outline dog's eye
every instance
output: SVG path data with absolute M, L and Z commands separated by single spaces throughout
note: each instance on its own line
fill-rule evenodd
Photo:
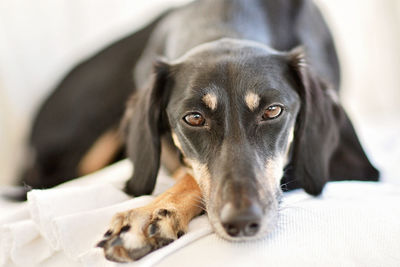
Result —
M 183 118 L 185 122 L 191 126 L 194 126 L 199 127 L 204 125 L 205 124 L 205 120 L 203 116 L 199 113 L 190 113 Z
M 278 105 L 271 105 L 265 110 L 263 116 L 261 117 L 265 120 L 269 120 L 274 119 L 280 116 L 282 112 L 282 107 Z

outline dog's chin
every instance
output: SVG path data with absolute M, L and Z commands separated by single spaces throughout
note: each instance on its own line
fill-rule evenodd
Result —
M 265 238 L 274 230 L 277 225 L 278 219 L 278 209 L 276 204 L 276 209 L 269 210 L 268 214 L 264 216 L 261 229 L 256 235 L 252 236 L 243 236 L 233 237 L 227 234 L 218 218 L 214 212 L 208 212 L 209 220 L 213 229 L 217 236 L 224 240 L 231 242 L 242 242 L 259 240 Z

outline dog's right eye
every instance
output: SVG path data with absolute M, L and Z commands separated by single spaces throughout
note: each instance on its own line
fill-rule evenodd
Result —
M 183 119 L 187 124 L 191 126 L 198 127 L 202 126 L 205 124 L 205 120 L 203 116 L 199 113 L 195 112 L 193 113 L 187 114 Z

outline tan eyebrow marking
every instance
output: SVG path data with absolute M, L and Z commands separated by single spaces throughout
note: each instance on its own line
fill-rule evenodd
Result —
M 260 100 L 260 96 L 252 92 L 248 92 L 245 97 L 245 101 L 248 107 L 251 111 L 253 111 L 258 107 Z
M 210 108 L 211 110 L 215 110 L 217 106 L 217 96 L 213 93 L 206 93 L 202 98 L 202 100 L 206 106 Z

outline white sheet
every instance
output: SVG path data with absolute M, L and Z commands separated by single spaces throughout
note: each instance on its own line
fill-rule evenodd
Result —
M 93 247 L 106 230 L 109 222 L 114 213 L 143 205 L 152 200 L 152 195 L 131 199 L 119 190 L 132 171 L 129 161 L 123 161 L 102 171 L 49 190 L 35 190 L 28 194 L 28 204 L 19 204 L 3 209 L 0 218 L 0 266 L 155 266 L 186 266 L 258 266 L 262 265 L 277 266 L 400 266 L 400 186 L 387 183 L 343 182 L 329 183 L 321 197 L 314 198 L 299 190 L 284 195 L 278 226 L 268 237 L 258 241 L 246 243 L 231 243 L 221 240 L 212 231 L 205 215 L 192 221 L 187 234 L 170 245 L 153 253 L 139 261 L 131 264 L 117 264 L 105 260 L 101 249 Z M 155 193 L 161 192 L 172 184 L 172 180 L 161 172 Z

